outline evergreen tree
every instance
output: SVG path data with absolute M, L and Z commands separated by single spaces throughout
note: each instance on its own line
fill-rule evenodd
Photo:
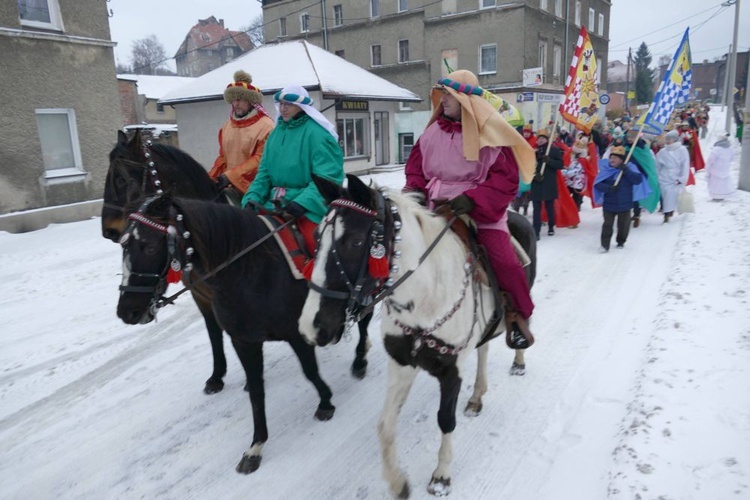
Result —
M 652 61 L 652 57 L 647 46 L 644 41 L 639 47 L 634 58 L 635 68 L 635 90 L 636 102 L 640 104 L 650 104 L 654 96 L 654 70 L 649 68 Z

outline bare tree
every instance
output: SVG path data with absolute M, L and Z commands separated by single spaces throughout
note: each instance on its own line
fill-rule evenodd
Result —
M 258 47 L 264 44 L 264 30 L 263 32 L 264 25 L 263 16 L 264 15 L 260 14 L 252 20 L 248 26 L 242 27 L 241 26 L 240 31 L 246 32 L 255 47 Z
M 150 75 L 157 74 L 157 70 L 161 69 L 164 66 L 167 59 L 166 52 L 163 46 L 153 34 L 145 38 L 136 40 L 132 43 L 131 54 L 131 60 L 133 73 Z

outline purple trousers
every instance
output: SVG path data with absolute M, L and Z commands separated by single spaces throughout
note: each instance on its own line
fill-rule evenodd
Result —
M 517 311 L 526 319 L 531 316 L 534 306 L 530 296 L 530 291 L 525 272 L 516 255 L 508 233 L 502 230 L 484 229 L 479 229 L 477 237 L 479 243 L 485 247 L 491 265 L 496 277 L 500 289 L 508 293 Z

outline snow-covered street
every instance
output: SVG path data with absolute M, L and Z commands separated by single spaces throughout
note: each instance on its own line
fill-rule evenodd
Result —
M 706 191 L 705 174 L 699 173 L 693 190 L 697 211 L 662 224 L 662 215 L 644 213 L 640 227 L 632 230 L 624 249 L 598 254 L 601 212 L 585 202 L 578 229 L 561 229 L 539 241 L 539 267 L 533 294 L 536 306 L 532 327 L 538 341 L 527 353 L 527 374 L 521 378 L 508 376 L 513 353 L 500 340 L 491 343 L 488 391 L 481 416 L 470 419 L 459 412 L 454 444 L 452 499 L 750 499 L 750 193 L 740 191 L 731 201 L 711 202 Z M 141 326 L 126 326 L 115 314 L 121 270 L 121 248 L 100 236 L 100 220 L 94 219 L 21 234 L 0 234 L 0 497 L 16 499 L 177 498 L 338 499 L 389 499 L 389 488 L 381 476 L 376 424 L 384 402 L 386 358 L 376 320 L 370 327 L 373 342 L 366 379 L 358 381 L 349 374 L 355 341 L 317 350 L 322 376 L 331 387 L 337 414 L 327 423 L 312 419 L 318 399 L 287 344 L 265 344 L 266 409 L 270 433 L 260 470 L 246 477 L 233 469 L 252 440 L 252 416 L 241 367 L 227 337 L 225 344 L 229 365 L 224 391 L 207 397 L 202 390 L 213 364 L 203 319 L 187 295 L 160 312 L 157 322 Z M 413 498 L 430 498 L 425 489 L 436 462 L 440 441 L 436 418 L 439 399 L 436 381 L 421 373 L 402 411 L 397 440 L 401 465 L 410 480 Z M 403 185 L 402 171 L 374 175 L 377 182 L 395 187 Z M 724 117 L 712 113 L 713 129 L 702 143 L 706 158 Z M 464 407 L 474 379 L 464 380 L 458 408 Z M 740 149 L 735 140 L 734 178 L 738 175 Z

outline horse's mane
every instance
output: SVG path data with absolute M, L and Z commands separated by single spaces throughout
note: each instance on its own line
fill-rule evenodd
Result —
M 160 162 L 156 164 L 157 169 L 173 168 L 178 170 L 178 176 L 185 177 L 192 186 L 196 189 L 198 196 L 202 199 L 211 199 L 216 196 L 218 192 L 213 181 L 210 178 L 205 168 L 191 156 L 178 148 L 172 146 L 161 144 L 153 144 L 150 149 L 158 155 L 167 160 L 165 163 Z
M 249 246 L 268 233 L 268 229 L 259 217 L 245 210 L 225 204 L 219 204 L 207 201 L 178 198 L 172 201 L 179 213 L 183 214 L 186 229 L 191 233 L 190 241 L 196 252 L 202 260 L 202 265 L 206 271 L 210 271 Z M 252 254 L 265 253 L 272 253 L 275 244 L 272 238 L 253 251 Z M 249 262 L 260 261 L 257 259 L 249 259 Z

